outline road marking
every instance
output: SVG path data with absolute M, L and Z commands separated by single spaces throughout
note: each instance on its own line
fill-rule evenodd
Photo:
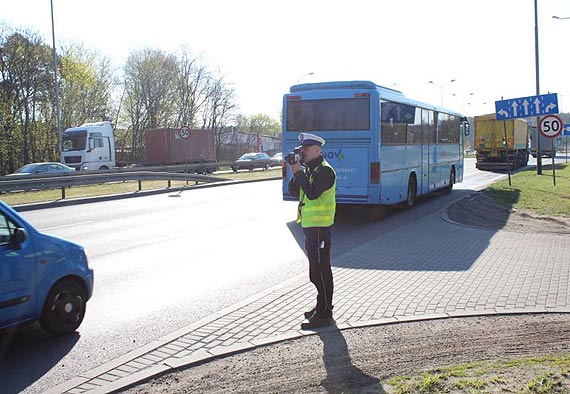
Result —
M 62 225 L 58 226 L 43 228 L 40 229 L 40 231 L 43 231 L 57 229 L 62 228 L 75 226 L 93 223 L 96 221 L 83 221 L 85 222 L 81 222 L 75 223 Z

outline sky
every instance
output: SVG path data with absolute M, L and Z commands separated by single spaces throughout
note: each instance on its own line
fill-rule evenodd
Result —
M 175 52 L 183 46 L 202 58 L 211 70 L 219 70 L 236 91 L 241 113 L 248 115 L 263 113 L 278 119 L 283 97 L 295 83 L 341 80 L 367 80 L 401 91 L 409 98 L 455 110 L 470 116 L 495 112 L 494 100 L 536 95 L 534 0 L 294 0 L 282 1 L 260 0 L 53 0 L 56 44 L 78 43 L 109 57 L 119 73 L 131 50 L 152 48 Z M 570 112 L 570 49 L 570 20 L 556 20 L 551 16 L 570 17 L 570 0 L 538 0 L 539 55 L 540 61 L 540 93 L 558 93 L 560 112 Z M 0 21 L 11 27 L 27 28 L 39 32 L 51 46 L 50 0 L 0 0 Z

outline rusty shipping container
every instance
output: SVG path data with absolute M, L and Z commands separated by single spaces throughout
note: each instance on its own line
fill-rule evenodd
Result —
M 216 154 L 214 136 L 213 130 L 181 128 L 182 129 L 164 128 L 163 129 L 147 130 L 145 133 L 145 165 L 162 165 L 209 162 L 216 162 Z

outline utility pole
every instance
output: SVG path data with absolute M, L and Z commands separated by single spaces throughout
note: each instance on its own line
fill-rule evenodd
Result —
M 53 9 L 53 0 L 50 0 L 51 10 L 52 34 L 52 48 L 53 56 L 54 78 L 55 87 L 56 107 L 56 115 L 58 138 L 58 146 L 61 142 L 61 130 L 60 111 L 59 90 L 58 86 L 57 71 L 57 60 L 55 38 L 54 18 Z
M 536 95 L 539 96 L 540 94 L 539 63 L 539 58 L 538 35 L 538 8 L 537 1 L 539 0 L 534 0 L 535 20 L 535 63 L 536 77 L 535 75 L 536 83 Z M 542 170 L 541 147 L 541 140 L 538 128 L 540 123 L 540 116 L 536 116 L 536 124 L 537 130 L 536 134 L 537 140 L 537 175 L 542 175 Z

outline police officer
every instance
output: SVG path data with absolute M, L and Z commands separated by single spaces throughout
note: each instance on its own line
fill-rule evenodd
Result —
M 290 194 L 299 198 L 299 202 L 297 222 L 301 224 L 304 233 L 306 250 L 308 255 L 310 280 L 315 286 L 317 290 L 317 304 L 311 311 L 305 312 L 305 317 L 308 321 L 301 324 L 301 329 L 307 329 L 325 326 L 332 323 L 333 276 L 330 263 L 331 229 L 334 222 L 336 203 L 335 197 L 336 183 L 336 175 L 334 170 L 328 162 L 322 156 L 322 147 L 325 143 L 324 139 L 316 135 L 307 133 L 300 133 L 299 138 L 303 155 L 304 169 L 299 162 L 289 164 L 293 174 L 288 186 Z

